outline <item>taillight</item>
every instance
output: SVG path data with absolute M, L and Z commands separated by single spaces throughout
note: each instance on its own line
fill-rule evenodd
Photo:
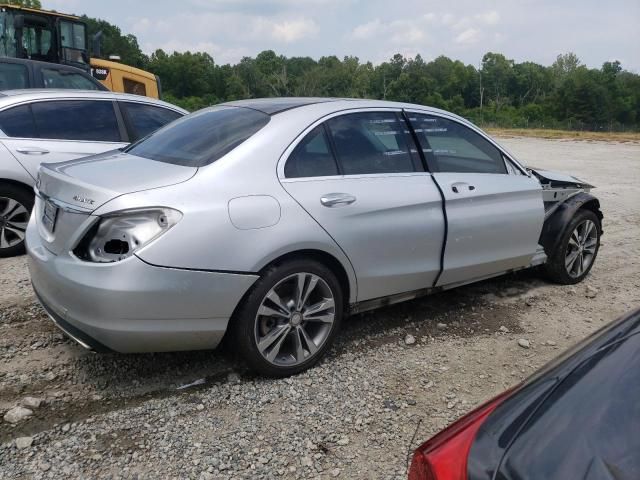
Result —
M 461 418 L 416 449 L 414 454 L 409 472 L 409 480 L 467 480 L 467 462 L 469 453 L 477 432 L 486 419 L 513 391 L 513 389 L 505 392 L 484 404 L 465 416 Z

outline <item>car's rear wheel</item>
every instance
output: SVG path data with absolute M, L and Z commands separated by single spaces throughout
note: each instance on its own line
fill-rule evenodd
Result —
M 563 233 L 557 248 L 552 254 L 546 264 L 545 269 L 548 277 L 555 282 L 563 284 L 574 284 L 583 280 L 588 274 L 593 266 L 599 250 L 601 229 L 599 220 L 595 213 L 589 210 L 579 210 L 574 216 Z
M 0 257 L 8 257 L 18 255 L 24 253 L 25 249 L 25 236 L 30 214 L 33 207 L 33 196 L 25 189 L 15 185 L 0 184 Z
M 339 282 L 330 269 L 316 261 L 300 259 L 288 262 L 269 269 L 255 284 L 233 319 L 234 341 L 242 358 L 254 370 L 260 374 L 277 377 L 289 376 L 308 369 L 319 361 L 329 348 L 339 328 L 343 313 L 343 296 Z

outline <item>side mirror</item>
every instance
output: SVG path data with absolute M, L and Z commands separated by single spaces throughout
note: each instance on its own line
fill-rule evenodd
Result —
M 93 56 L 99 58 L 101 58 L 101 50 L 103 33 L 101 29 L 100 31 L 99 31 L 93 35 L 92 42 Z

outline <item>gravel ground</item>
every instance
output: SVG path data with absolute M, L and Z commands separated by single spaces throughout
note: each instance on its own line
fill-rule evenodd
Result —
M 27 413 L 14 407 L 23 406 L 33 413 L 14 424 L 0 421 L 0 478 L 405 478 L 409 451 L 475 405 L 520 381 L 568 347 L 640 303 L 640 188 L 640 143 L 582 142 L 513 138 L 502 142 L 527 164 L 570 172 L 597 186 L 605 215 L 605 234 L 595 269 L 583 284 L 571 287 L 552 286 L 530 272 L 511 275 L 354 317 L 348 320 L 334 349 L 319 366 L 294 378 L 277 381 L 253 377 L 220 351 L 145 355 L 99 355 L 86 352 L 58 333 L 35 302 L 29 283 L 25 258 L 0 259 L 0 416 Z

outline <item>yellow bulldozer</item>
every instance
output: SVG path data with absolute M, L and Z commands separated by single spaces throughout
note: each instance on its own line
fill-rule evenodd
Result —
M 0 4 L 0 57 L 21 58 L 70 65 L 90 72 L 95 78 L 112 91 L 136 94 L 156 98 L 161 98 L 161 85 L 158 76 L 141 69 L 122 64 L 113 58 L 107 59 L 100 58 L 100 32 L 94 39 L 94 56 L 90 56 L 86 23 L 79 17 L 51 11 L 29 8 L 12 5 Z

